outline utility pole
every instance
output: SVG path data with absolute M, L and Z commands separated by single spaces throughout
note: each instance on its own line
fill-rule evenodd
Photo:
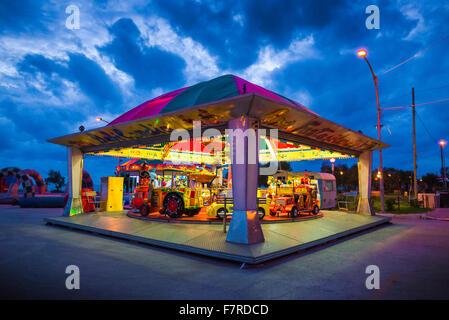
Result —
M 415 112 L 416 114 L 415 107 L 415 101 L 414 88 L 412 88 L 412 103 L 413 133 L 413 156 L 414 176 L 413 186 L 414 190 L 414 198 L 416 201 L 417 197 L 418 190 L 417 179 L 417 160 L 416 145 L 416 141 L 415 120 Z

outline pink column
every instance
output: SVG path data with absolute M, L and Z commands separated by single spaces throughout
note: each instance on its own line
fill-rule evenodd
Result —
M 229 128 L 233 132 L 228 135 L 231 146 L 231 153 L 232 187 L 234 204 L 234 210 L 227 237 L 227 241 L 236 243 L 249 244 L 264 242 L 264 238 L 261 226 L 257 214 L 257 193 L 259 169 L 258 162 L 258 143 L 257 130 L 254 130 L 255 138 L 248 138 L 248 134 L 247 129 L 252 129 L 251 122 L 248 118 L 243 116 L 229 121 Z

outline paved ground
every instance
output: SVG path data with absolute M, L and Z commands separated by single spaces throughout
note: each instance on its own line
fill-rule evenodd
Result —
M 114 212 L 100 212 L 93 214 L 86 214 L 67 217 L 46 218 L 45 221 L 57 226 L 92 232 L 125 240 L 138 241 L 146 244 L 169 248 L 178 249 L 185 252 L 196 253 L 239 262 L 258 263 L 272 260 L 293 252 L 308 249 L 327 242 L 379 225 L 387 223 L 390 219 L 385 217 L 361 215 L 338 211 L 321 211 L 322 215 L 303 220 L 295 220 L 295 223 L 279 223 L 261 224 L 265 241 L 256 244 L 248 245 L 237 244 L 226 241 L 227 235 L 223 231 L 223 226 L 211 224 L 165 223 L 137 219 L 127 216 L 125 211 L 116 211 Z
M 441 220 L 445 220 L 449 221 L 449 208 L 437 208 L 432 211 L 428 212 L 426 216 L 429 218 L 439 219 Z
M 412 219 L 393 219 L 393 225 L 382 227 L 306 253 L 292 255 L 261 266 L 248 267 L 241 270 L 239 264 L 121 241 L 44 225 L 43 217 L 60 216 L 60 209 L 22 209 L 10 206 L 0 206 L 0 298 L 53 298 L 196 299 L 429 299 L 449 299 L 449 222 L 443 221 Z M 81 289 L 69 291 L 65 287 L 65 267 L 72 264 L 79 266 L 81 273 Z M 365 267 L 372 264 L 379 266 L 381 274 L 381 289 L 369 291 L 365 287 Z

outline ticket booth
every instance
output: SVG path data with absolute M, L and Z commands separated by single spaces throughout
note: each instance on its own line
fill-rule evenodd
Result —
M 102 177 L 101 180 L 100 211 L 123 211 L 123 185 L 124 177 Z

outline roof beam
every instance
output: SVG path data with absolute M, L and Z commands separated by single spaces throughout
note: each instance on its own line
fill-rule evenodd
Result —
M 136 146 L 147 145 L 152 145 L 162 143 L 166 143 L 171 142 L 170 134 L 164 134 L 166 135 L 161 135 L 132 140 L 106 144 L 103 145 L 89 146 L 81 148 L 82 153 L 93 152 L 104 151 L 112 149 L 121 148 L 128 148 Z M 201 127 L 201 135 L 208 129 L 215 129 L 219 130 L 223 135 L 227 126 L 225 125 L 216 126 Z M 190 136 L 193 137 L 193 129 L 189 129 L 191 130 L 187 130 Z
M 278 138 L 281 139 L 309 146 L 327 150 L 357 156 L 362 152 L 351 149 L 346 148 L 331 144 L 329 144 L 304 137 L 294 134 L 279 130 L 278 133 Z M 263 126 L 262 128 L 269 130 L 271 128 Z

